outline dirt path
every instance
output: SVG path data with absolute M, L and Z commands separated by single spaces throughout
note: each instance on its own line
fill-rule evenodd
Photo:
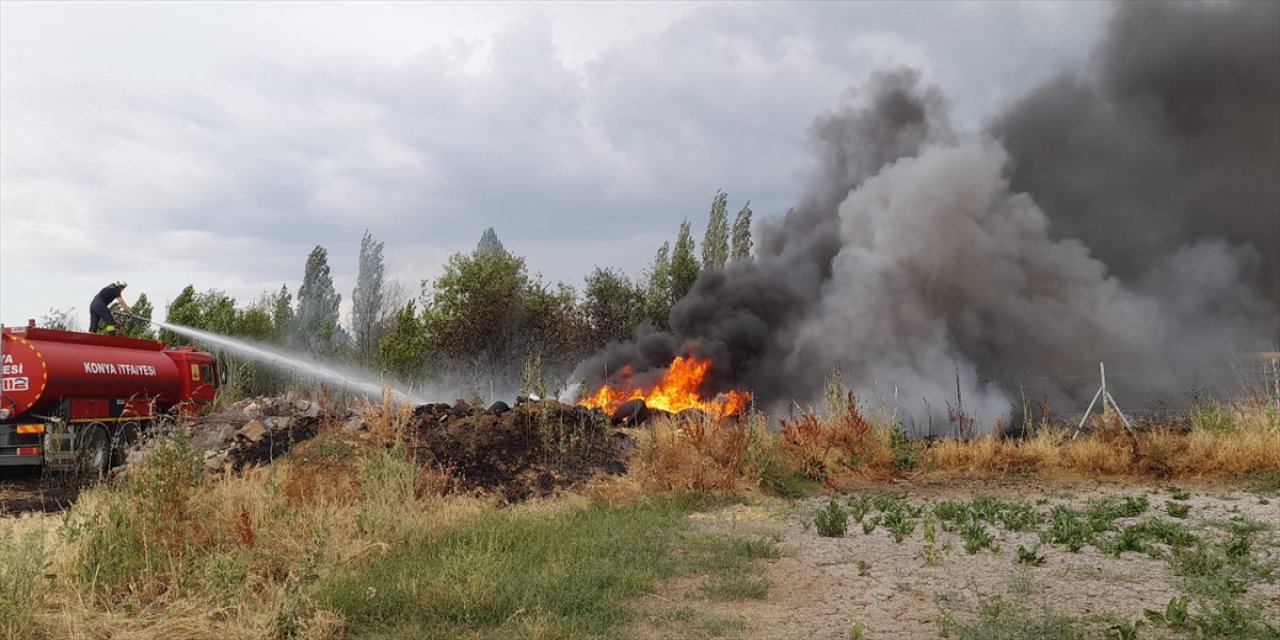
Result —
M 701 633 L 660 624 L 649 637 L 724 637 L 762 639 L 840 640 L 890 638 L 907 640 L 940 638 L 943 619 L 966 620 L 976 618 L 982 605 L 997 597 L 1034 611 L 1126 621 L 1141 619 L 1145 608 L 1163 611 L 1170 600 L 1182 593 L 1167 558 L 1127 551 L 1115 557 L 1089 545 L 1075 553 L 1060 545 L 1041 545 L 1042 565 L 1018 564 L 1018 548 L 1033 549 L 1040 540 L 1036 531 L 1013 532 L 989 526 L 999 553 L 986 549 L 967 554 L 964 536 L 935 526 L 934 562 L 926 562 L 926 541 L 920 524 L 899 544 L 882 524 L 865 535 L 862 525 L 850 518 L 846 537 L 820 537 L 810 523 L 827 502 L 825 498 L 796 503 L 767 502 L 759 506 L 737 506 L 695 516 L 700 529 L 776 540 L 783 556 L 765 561 L 765 575 L 772 585 L 765 599 L 717 603 L 696 597 L 696 588 L 686 590 L 691 599 L 686 602 L 706 619 L 723 621 L 719 626 L 703 624 Z M 1058 489 L 1047 487 L 1001 487 L 969 482 L 959 485 L 924 487 L 907 485 L 889 486 L 882 490 L 906 493 L 908 503 L 922 507 L 946 499 L 967 500 L 979 493 L 1024 503 L 1045 514 L 1056 504 L 1082 510 L 1102 499 L 1145 499 L 1148 506 L 1140 515 L 1115 519 L 1116 527 L 1153 519 L 1177 522 L 1201 537 L 1221 536 L 1223 523 L 1246 520 L 1273 526 L 1261 535 L 1268 548 L 1261 561 L 1280 564 L 1275 526 L 1280 524 L 1280 501 L 1238 491 L 1195 490 L 1185 499 L 1173 500 L 1169 488 L 1105 485 Z M 1248 595 L 1264 600 L 1264 619 L 1280 621 L 1280 584 L 1255 584 Z M 1188 517 L 1172 519 L 1166 511 L 1168 501 L 1190 506 Z

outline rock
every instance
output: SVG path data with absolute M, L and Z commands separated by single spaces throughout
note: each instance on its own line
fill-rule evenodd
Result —
M 252 418 L 257 418 L 265 415 L 263 406 L 257 401 L 252 401 L 245 405 L 241 411 L 244 414 Z
M 249 422 L 237 432 L 238 436 L 251 443 L 257 443 L 267 434 L 268 430 L 261 420 L 254 419 Z
M 308 418 L 318 418 L 321 413 L 321 409 L 319 403 L 301 400 L 295 403 L 296 414 Z
M 280 432 L 292 430 L 299 418 L 288 416 L 274 416 L 265 419 L 262 421 L 268 430 L 272 432 Z
M 617 408 L 613 413 L 611 417 L 611 423 L 614 425 L 627 424 L 625 425 L 636 426 L 642 424 L 648 420 L 649 416 L 649 410 L 643 400 L 635 399 L 624 403 Z
M 221 471 L 225 468 L 227 461 L 227 454 L 214 451 L 210 451 L 205 454 L 204 464 L 206 468 L 211 471 Z
M 452 410 L 457 413 L 469 413 L 473 411 L 472 405 L 463 399 L 457 399 L 453 405 Z
M 354 433 L 362 431 L 367 431 L 368 427 L 359 415 L 352 415 L 346 420 L 340 430 L 345 433 Z
M 503 401 L 497 401 L 489 407 L 488 411 L 492 413 L 503 413 L 511 411 L 511 407 Z

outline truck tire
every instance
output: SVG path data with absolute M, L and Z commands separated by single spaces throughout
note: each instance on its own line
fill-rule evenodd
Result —
M 76 435 L 76 457 L 78 470 L 81 475 L 87 477 L 99 477 L 109 469 L 111 461 L 111 443 L 104 425 L 94 424 L 89 426 Z
M 121 425 L 117 428 L 111 439 L 111 466 L 117 466 L 124 463 L 129 450 L 135 446 L 139 440 L 141 429 L 139 423 L 129 422 Z

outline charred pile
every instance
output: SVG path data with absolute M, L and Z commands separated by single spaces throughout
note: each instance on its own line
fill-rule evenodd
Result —
M 415 410 L 413 426 L 415 454 L 422 463 L 436 466 L 451 473 L 457 489 L 465 491 L 479 490 L 491 492 L 513 502 L 547 494 L 574 486 L 600 474 L 621 474 L 626 472 L 625 458 L 632 443 L 627 435 L 608 429 L 609 419 L 600 412 L 551 401 L 521 402 L 513 409 L 497 405 L 488 410 L 473 408 L 466 403 L 421 405 Z

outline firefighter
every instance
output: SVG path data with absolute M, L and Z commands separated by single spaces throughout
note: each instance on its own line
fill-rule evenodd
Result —
M 116 335 L 115 319 L 109 308 L 110 304 L 115 301 L 119 302 L 125 313 L 132 314 L 132 310 L 121 295 L 127 284 L 124 280 L 119 280 L 106 286 L 95 296 L 90 305 L 90 333 L 98 333 L 100 323 L 105 324 L 103 332 L 108 335 Z

